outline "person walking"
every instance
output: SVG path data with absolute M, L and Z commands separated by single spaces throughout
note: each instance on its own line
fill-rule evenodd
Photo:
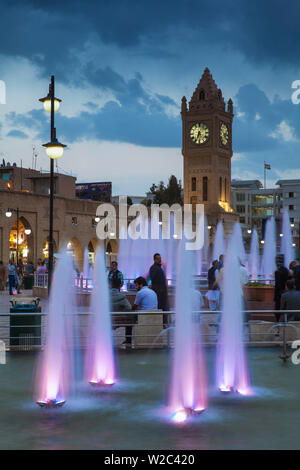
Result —
M 17 272 L 14 264 L 12 260 L 10 260 L 8 266 L 8 271 L 9 289 L 9 295 L 13 295 L 14 291 L 14 290 L 16 287 L 17 280 L 18 278 Z
M 151 289 L 155 292 L 157 296 L 158 306 L 157 308 L 165 311 L 169 311 L 168 300 L 168 293 L 166 277 L 164 272 L 162 268 L 162 261 L 160 253 L 155 253 L 153 257 L 154 263 L 150 268 L 149 274 L 149 278 L 151 282 Z M 168 323 L 168 315 L 164 314 L 163 317 L 163 322 L 165 328 Z
M 300 291 L 295 290 L 295 283 L 293 279 L 289 279 L 286 283 L 287 291 L 282 294 L 280 304 L 280 310 L 300 310 Z M 300 321 L 300 313 L 288 313 L 287 316 L 288 321 Z M 280 321 L 284 321 L 284 314 L 280 314 Z

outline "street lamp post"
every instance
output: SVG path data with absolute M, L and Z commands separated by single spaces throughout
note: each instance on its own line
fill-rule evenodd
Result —
M 6 217 L 10 218 L 12 216 L 12 212 L 15 210 L 16 211 L 17 223 L 17 234 L 16 251 L 16 257 L 17 267 L 19 263 L 19 208 L 16 209 L 8 209 L 6 212 Z
M 50 190 L 49 225 L 48 255 L 48 289 L 50 292 L 53 268 L 53 218 L 54 196 L 54 159 L 60 158 L 63 154 L 63 150 L 66 145 L 59 143 L 56 137 L 56 129 L 54 125 L 54 114 L 59 108 L 61 100 L 55 97 L 55 80 L 54 76 L 51 76 L 51 82 L 49 86 L 49 92 L 47 96 L 38 100 L 42 102 L 45 110 L 50 113 L 50 142 L 42 145 L 46 148 L 46 152 L 50 160 Z

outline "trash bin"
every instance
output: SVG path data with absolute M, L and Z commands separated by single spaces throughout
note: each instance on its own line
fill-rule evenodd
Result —
M 23 280 L 23 286 L 25 290 L 31 290 L 33 288 L 34 280 L 34 276 L 32 275 L 24 275 Z
M 15 299 L 11 301 L 12 305 L 10 309 L 10 347 L 18 346 L 18 349 L 28 350 L 32 349 L 32 346 L 41 346 L 41 315 L 35 315 L 41 312 L 41 308 L 39 305 L 39 299 L 29 299 L 27 300 L 23 299 L 19 301 Z

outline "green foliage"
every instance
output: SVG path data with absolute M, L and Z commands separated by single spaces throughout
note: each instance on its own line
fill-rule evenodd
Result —
M 248 282 L 245 286 L 250 287 L 267 287 L 272 288 L 275 287 L 271 284 L 268 284 L 260 282 L 250 282 L 252 281 Z
M 162 180 L 158 185 L 154 184 L 150 187 L 150 191 L 154 196 L 153 200 L 149 202 L 151 206 L 151 203 L 160 204 L 165 203 L 171 205 L 175 203 L 183 204 L 182 197 L 182 188 L 181 181 L 177 179 L 175 175 L 171 175 L 168 182 L 167 187 Z

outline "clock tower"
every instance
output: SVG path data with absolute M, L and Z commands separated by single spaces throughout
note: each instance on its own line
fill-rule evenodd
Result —
M 233 102 L 230 98 L 226 106 L 221 90 L 217 86 L 208 68 L 206 68 L 188 104 L 185 95 L 182 99 L 181 111 L 182 121 L 182 152 L 184 160 L 184 204 L 203 204 L 209 225 L 215 225 L 219 219 L 232 225 L 239 218 L 233 211 L 230 206 L 231 175 L 232 139 Z

